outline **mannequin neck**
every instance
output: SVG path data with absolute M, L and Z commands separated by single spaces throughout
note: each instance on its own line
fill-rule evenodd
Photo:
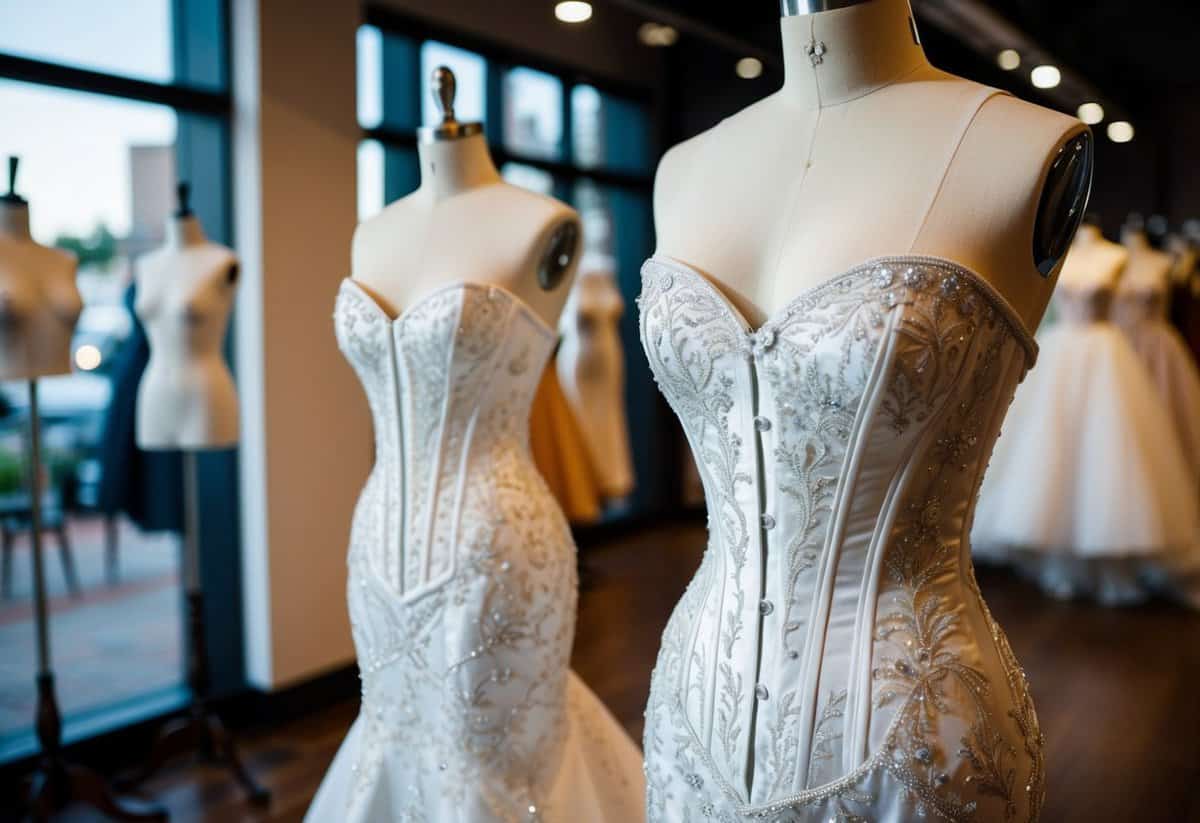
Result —
M 30 229 L 29 208 L 26 204 L 0 202 L 0 237 L 18 241 L 33 242 Z
M 1143 251 L 1149 248 L 1149 242 L 1147 237 L 1143 231 L 1130 229 L 1125 231 L 1122 238 L 1122 244 L 1131 251 Z
M 916 41 L 908 0 L 872 0 L 846 8 L 784 17 L 781 22 L 786 77 L 782 93 L 791 102 L 809 109 L 834 106 L 869 94 L 894 82 L 928 64 L 922 48 Z
M 207 240 L 200 222 L 193 215 L 184 217 L 172 217 L 167 219 L 165 235 L 165 244 L 168 248 L 179 249 L 207 244 Z
M 1093 245 L 1104 239 L 1098 226 L 1088 224 L 1082 224 L 1076 234 L 1075 243 L 1082 247 L 1083 246 Z
M 442 200 L 484 186 L 499 182 L 501 177 L 494 164 L 483 135 L 477 135 L 454 140 L 419 143 L 419 150 L 422 178 L 421 188 L 435 200 Z

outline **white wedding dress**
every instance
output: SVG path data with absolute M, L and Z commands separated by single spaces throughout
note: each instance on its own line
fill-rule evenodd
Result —
M 339 344 L 362 381 L 374 419 L 377 459 L 355 513 L 350 542 L 348 601 L 362 679 L 362 709 L 305 818 L 314 823 L 493 823 L 624 823 L 642 820 L 644 794 L 640 752 L 600 702 L 569 669 L 576 604 L 575 548 L 566 521 L 532 462 L 528 444 L 528 410 L 557 335 L 515 296 L 498 287 L 458 283 L 435 291 L 393 320 L 361 287 L 346 279 L 338 296 L 335 319 Z
M 1072 288 L 1063 283 L 1055 296 L 1060 321 L 1040 335 L 1041 363 L 1018 393 L 983 486 L 972 538 L 977 561 L 1011 565 L 1036 581 L 1047 592 L 1059 598 L 1088 597 L 1108 605 L 1140 603 L 1159 591 L 1200 607 L 1200 491 L 1187 467 L 1176 429 L 1145 367 L 1111 318 L 1115 287 Z
M 1043 801 L 1042 738 L 1025 679 L 1002 631 L 989 614 L 975 583 L 967 538 L 976 490 L 1014 389 L 1036 357 L 1036 346 L 1016 315 L 982 278 L 948 260 L 895 256 L 866 264 L 798 297 L 756 331 L 706 276 L 676 261 L 655 257 L 643 269 L 641 337 L 659 385 L 682 422 L 704 481 L 711 539 L 700 568 L 667 626 L 654 675 L 644 732 L 650 821 L 860 821 L 906 823 L 924 818 L 954 821 L 1033 821 Z
M 1114 319 L 1126 335 L 1138 356 L 1147 369 L 1171 418 L 1186 462 L 1200 490 L 1200 372 L 1182 336 L 1168 321 L 1166 285 L 1161 288 L 1119 288 L 1114 309 Z

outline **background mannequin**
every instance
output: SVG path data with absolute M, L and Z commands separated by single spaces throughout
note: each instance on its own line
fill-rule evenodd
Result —
M 1173 262 L 1170 255 L 1158 251 L 1151 246 L 1140 217 L 1134 216 L 1122 230 L 1122 244 L 1128 249 L 1130 257 L 1122 288 L 1140 292 L 1149 290 L 1165 292 L 1169 285 Z
M 418 149 L 422 183 L 416 192 L 396 202 L 358 228 L 353 243 L 353 279 L 394 316 L 440 286 L 460 281 L 481 281 L 501 287 L 519 297 L 553 329 L 570 291 L 559 286 L 570 281 L 578 262 L 576 255 L 580 226 L 578 214 L 566 204 L 505 183 L 492 161 L 480 124 L 459 124 L 453 117 L 454 80 L 448 69 L 435 77 L 435 93 L 446 116 L 442 126 L 422 130 Z
M 237 284 L 238 263 L 233 251 L 208 240 L 188 204 L 188 184 L 179 184 L 180 208 L 167 222 L 165 246 L 138 261 L 135 276 L 137 289 L 136 312 L 146 329 L 150 344 L 150 359 L 138 389 L 137 442 L 142 449 L 220 449 L 235 445 L 239 432 L 236 388 L 222 351 Z
M 635 485 L 624 403 L 624 356 L 618 325 L 625 308 L 615 280 L 614 262 L 609 256 L 586 257 L 582 271 L 573 288 L 560 323 L 563 339 L 556 360 L 558 375 L 566 398 L 579 422 L 587 450 L 598 477 L 602 494 L 608 499 L 619 499 L 629 494 Z
M 1104 238 L 1098 226 L 1088 223 L 1080 228 L 1061 272 L 1061 283 L 1063 287 L 1072 291 L 1088 291 L 1100 288 L 1116 286 L 1130 259 L 1130 253 L 1126 248 Z
M 76 322 L 82 309 L 82 301 L 76 285 L 76 260 L 70 253 L 36 244 L 30 233 L 29 204 L 15 192 L 18 162 L 16 157 L 9 159 L 9 192 L 0 197 L 0 380 L 25 380 L 71 372 L 71 341 Z
M 756 326 L 799 293 L 876 256 L 916 253 L 948 258 L 980 273 L 1004 295 L 1031 329 L 1040 321 L 1052 291 L 1052 274 L 1081 214 L 1090 179 L 1091 141 L 1080 121 L 1021 101 L 932 68 L 916 39 L 907 0 L 869 0 L 842 9 L 812 14 L 785 3 L 785 13 L 802 13 L 782 19 L 786 80 L 782 90 L 668 153 L 659 170 L 655 206 L 660 254 L 683 260 L 720 281 L 736 307 Z

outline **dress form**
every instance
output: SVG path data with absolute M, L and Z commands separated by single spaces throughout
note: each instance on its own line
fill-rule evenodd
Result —
M 453 118 L 454 78 L 449 69 L 439 68 L 433 76 L 434 94 L 445 115 L 441 126 L 423 130 L 418 148 L 421 172 L 421 187 L 359 226 L 353 242 L 353 278 L 395 316 L 441 286 L 458 282 L 483 280 L 516 295 L 551 327 L 555 326 L 569 293 L 568 286 L 578 264 L 576 252 L 580 230 L 579 214 L 565 204 L 504 182 L 494 164 L 479 124 L 461 124 Z
M 615 278 L 615 263 L 609 256 L 586 257 L 560 322 L 562 341 L 556 359 L 556 366 L 564 394 L 579 424 L 604 497 L 618 499 L 630 494 L 635 484 L 624 402 L 624 355 L 618 326 L 625 309 Z
M 236 290 L 238 263 L 234 251 L 208 240 L 198 220 L 187 205 L 187 184 L 180 184 L 180 210 L 167 220 L 165 245 L 138 261 L 135 273 L 137 293 L 135 311 L 145 327 L 150 345 L 150 359 L 139 386 L 137 414 L 137 444 L 145 450 L 196 450 L 229 448 L 237 442 L 239 433 L 238 401 L 233 378 L 222 351 Z
M 1061 272 L 1060 281 L 1063 288 L 1073 291 L 1090 291 L 1106 287 L 1115 288 L 1129 262 L 1130 254 L 1126 248 L 1104 238 L 1099 228 L 1091 224 L 1080 227 Z
M 1122 243 L 1129 252 L 1129 262 L 1122 287 L 1141 292 L 1150 291 L 1165 291 L 1169 286 L 1173 262 L 1170 256 L 1154 249 L 1150 244 L 1145 232 L 1138 228 L 1130 227 L 1122 232 Z
M 735 306 L 756 326 L 802 292 L 871 258 L 909 253 L 946 257 L 980 273 L 1002 294 L 1031 328 L 1037 326 L 1048 302 L 1055 278 L 1039 276 L 1033 250 L 1043 201 L 1054 169 L 1066 159 L 1074 164 L 1085 194 L 1091 142 L 1079 121 L 989 90 L 930 67 L 915 35 L 907 0 L 871 0 L 832 10 L 808 13 L 805 2 L 782 21 L 786 79 L 783 89 L 668 153 L 659 170 L 655 206 L 660 254 L 689 263 L 720 282 Z M 1076 218 L 1081 191 L 1075 190 L 1067 210 Z
M 9 158 L 9 192 L 0 197 L 0 380 L 26 380 L 71 372 L 71 338 L 83 304 L 76 283 L 77 260 L 67 252 L 38 245 L 30 234 L 29 202 L 15 193 L 17 158 Z

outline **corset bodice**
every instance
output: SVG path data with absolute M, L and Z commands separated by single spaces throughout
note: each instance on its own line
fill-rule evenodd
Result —
M 1113 304 L 1112 315 L 1113 321 L 1123 327 L 1132 327 L 1144 323 L 1159 321 L 1166 322 L 1168 314 L 1168 301 L 1165 288 L 1143 287 L 1118 288 Z
M 393 320 L 358 284 L 344 280 L 334 312 L 339 345 L 361 380 L 373 416 L 377 460 L 360 505 L 376 538 L 364 541 L 372 570 L 398 594 L 411 595 L 453 573 L 456 533 L 467 479 L 495 476 L 505 465 L 536 474 L 528 448 L 528 411 L 556 336 L 521 300 L 499 287 L 466 283 L 439 288 Z
M 1062 322 L 1078 325 L 1106 322 L 1111 319 L 1116 292 L 1115 286 L 1101 285 L 1087 288 L 1069 287 L 1064 284 L 1055 292 L 1054 303 Z
M 915 804 L 948 819 L 967 819 L 1021 749 L 1020 798 L 1010 781 L 996 790 L 1033 809 L 1041 778 L 1036 726 L 1020 672 L 975 587 L 967 537 L 975 498 L 986 461 L 1015 388 L 1036 355 L 1036 345 L 1010 308 L 978 274 L 938 258 L 898 257 L 868 263 L 800 296 L 755 331 L 707 277 L 675 261 L 656 257 L 643 268 L 641 335 L 655 377 L 682 424 L 704 481 L 711 539 L 701 567 L 665 631 L 650 708 L 672 718 L 674 763 L 685 763 L 690 790 L 767 818 L 822 796 L 841 796 L 849 815 L 858 779 L 872 770 L 888 773 L 911 793 Z M 647 737 L 651 809 L 671 778 L 659 779 L 658 726 Z

